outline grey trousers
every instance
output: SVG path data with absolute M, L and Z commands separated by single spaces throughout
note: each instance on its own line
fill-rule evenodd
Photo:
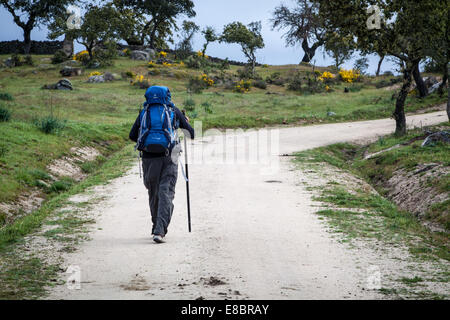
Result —
M 173 201 L 175 194 L 175 189 L 178 173 L 178 163 L 173 161 L 171 157 L 167 156 L 168 157 L 152 158 L 143 158 L 143 164 L 144 184 L 148 191 L 151 216 L 153 225 L 152 234 L 164 236 L 167 234 L 168 229 L 174 208 Z

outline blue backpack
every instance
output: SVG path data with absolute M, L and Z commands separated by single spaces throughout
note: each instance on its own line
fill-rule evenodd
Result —
M 138 140 L 136 146 L 136 150 L 152 153 L 165 153 L 167 156 L 177 142 L 176 131 L 176 120 L 174 106 L 171 100 L 171 95 L 170 90 L 166 87 L 156 86 L 152 86 L 145 92 L 146 101 L 144 104 L 144 108 L 140 114 L 140 126 Z

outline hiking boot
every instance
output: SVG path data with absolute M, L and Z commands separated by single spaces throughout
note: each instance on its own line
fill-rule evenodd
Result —
M 163 243 L 165 242 L 163 238 L 164 238 L 163 236 L 159 235 L 154 235 L 153 240 L 154 242 L 159 243 Z

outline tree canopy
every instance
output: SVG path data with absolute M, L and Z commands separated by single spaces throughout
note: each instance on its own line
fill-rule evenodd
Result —
M 221 37 L 221 41 L 231 43 L 239 44 L 244 54 L 248 59 L 252 74 L 256 63 L 256 50 L 264 48 L 265 45 L 261 32 L 262 27 L 261 22 L 253 22 L 246 26 L 240 22 L 234 22 L 225 26 Z
M 317 49 L 324 44 L 324 32 L 323 23 L 319 14 L 319 6 L 317 2 L 318 1 L 296 0 L 296 6 L 292 9 L 283 4 L 275 8 L 271 21 L 272 23 L 272 28 L 278 30 L 287 29 L 287 31 L 284 35 L 284 37 L 288 46 L 294 46 L 298 44 L 301 44 L 304 54 L 302 62 L 310 62 L 314 56 Z
M 115 6 L 120 10 L 130 9 L 141 18 L 134 21 L 139 24 L 137 30 L 133 30 L 132 34 L 140 33 L 140 44 L 144 44 L 147 37 L 150 47 L 155 48 L 165 42 L 166 38 L 172 35 L 171 30 L 172 28 L 176 28 L 176 18 L 181 15 L 185 15 L 190 18 L 195 16 L 194 5 L 193 0 L 114 0 Z

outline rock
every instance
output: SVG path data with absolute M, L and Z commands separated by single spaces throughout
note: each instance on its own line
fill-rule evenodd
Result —
M 63 79 L 54 84 L 49 85 L 45 85 L 41 88 L 45 89 L 52 90 L 73 90 L 73 87 L 71 83 L 68 79 Z
M 107 80 L 105 80 L 105 76 L 103 75 L 94 75 L 90 77 L 87 82 L 90 83 L 103 83 Z
M 147 52 L 149 56 L 149 59 L 154 59 L 156 56 L 156 51 L 154 49 L 148 48 L 143 50 L 143 51 Z
M 441 83 L 439 82 L 436 83 L 429 88 L 428 89 L 428 93 L 430 94 L 434 92 L 440 87 Z
M 137 60 L 148 61 L 150 60 L 150 56 L 148 52 L 144 51 L 140 51 L 136 50 L 137 51 L 132 51 L 131 54 L 130 58 L 133 60 Z
M 63 79 L 59 81 L 58 82 L 56 85 L 56 89 L 59 90 L 73 90 L 73 86 L 71 82 L 67 79 Z
M 65 66 L 61 71 L 60 69 L 60 74 L 65 77 L 78 76 L 80 76 L 82 73 L 82 69 L 77 67 L 75 67 Z
M 331 111 L 330 111 L 328 112 L 327 113 L 328 118 L 329 117 L 336 116 L 336 113 Z
M 120 75 L 111 73 L 109 72 L 105 72 L 104 77 L 105 81 L 109 81 L 120 80 Z
M 432 76 L 428 77 L 425 77 L 423 80 L 426 87 L 429 88 L 436 84 L 437 83 L 439 83 L 438 79 L 436 77 Z
M 439 141 L 446 143 L 450 143 L 450 132 L 448 131 L 438 131 L 440 132 L 433 133 L 427 137 L 424 141 L 421 146 L 424 147 L 432 144 Z

